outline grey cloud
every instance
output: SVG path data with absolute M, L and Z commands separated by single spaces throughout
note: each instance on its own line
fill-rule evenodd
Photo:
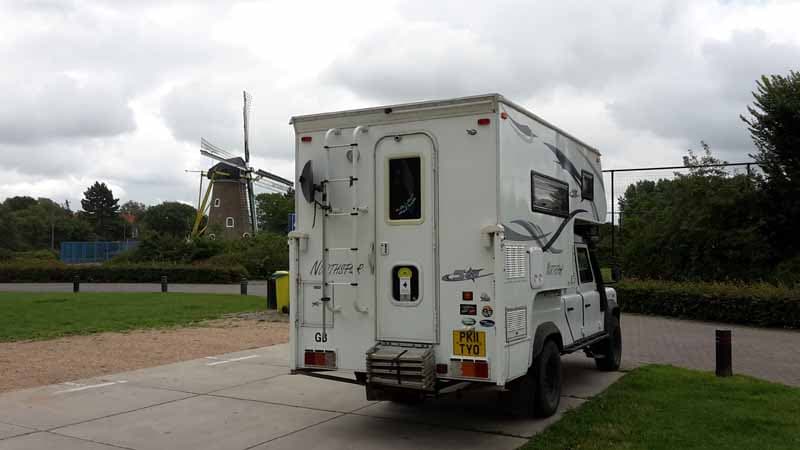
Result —
M 557 4 L 534 4 L 518 1 L 503 1 L 484 8 L 475 4 L 411 2 L 404 15 L 411 22 L 380 30 L 331 65 L 326 77 L 362 96 L 382 100 L 393 100 L 434 96 L 438 97 L 486 91 L 500 91 L 514 97 L 528 97 L 563 85 L 588 92 L 597 91 L 622 77 L 630 77 L 653 61 L 670 41 L 677 15 L 673 2 L 606 2 L 600 7 L 588 8 L 584 2 L 561 2 Z
M 175 138 L 182 141 L 199 145 L 201 136 L 217 146 L 235 155 L 243 155 L 242 86 L 246 87 L 253 96 L 251 115 L 251 156 L 256 157 L 283 159 L 291 159 L 293 152 L 286 137 L 288 132 L 287 122 L 289 115 L 285 108 L 290 103 L 286 97 L 262 84 L 250 82 L 244 77 L 234 81 L 230 80 L 225 82 L 203 81 L 192 82 L 174 89 L 163 98 L 161 105 L 161 116 Z
M 790 69 L 792 61 L 800 61 L 800 46 L 769 43 L 761 32 L 735 33 L 730 40 L 710 42 L 703 46 L 699 56 L 664 60 L 653 68 L 649 75 L 636 81 L 610 102 L 608 108 L 614 119 L 623 127 L 651 131 L 665 138 L 682 138 L 696 145 L 702 139 L 709 143 L 716 153 L 731 160 L 743 160 L 753 147 L 746 129 L 738 115 L 746 113 L 746 106 L 752 102 L 751 91 L 755 90 L 755 80 L 763 74 L 777 73 L 784 74 Z
M 110 85 L 106 83 L 89 83 L 84 85 L 65 75 L 51 75 L 30 80 L 16 80 L 4 83 L 0 82 L 0 91 L 4 92 L 5 99 L 0 107 L 0 143 L 13 144 L 32 144 L 56 138 L 67 138 L 111 136 L 133 130 L 135 126 L 133 114 L 118 86 Z

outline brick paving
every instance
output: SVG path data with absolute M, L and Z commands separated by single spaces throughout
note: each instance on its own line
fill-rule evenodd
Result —
M 637 315 L 633 314 L 622 314 L 623 340 L 623 368 L 648 363 L 660 363 L 708 371 L 715 371 L 715 329 L 732 329 L 733 351 L 733 372 L 800 387 L 800 331 L 769 329 Z

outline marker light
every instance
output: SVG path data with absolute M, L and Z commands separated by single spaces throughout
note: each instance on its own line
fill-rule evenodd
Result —
M 508 114 L 505 112 L 501 112 L 500 117 L 502 118 L 500 119 L 506 120 L 508 118 Z
M 312 137 L 310 136 L 302 136 L 301 138 L 301 142 L 307 143 L 312 141 Z
M 473 299 L 473 292 L 471 291 L 463 291 L 462 294 L 462 300 L 465 301 L 472 301 Z
M 488 118 L 482 118 L 477 120 L 478 125 L 485 126 L 490 124 L 490 119 Z

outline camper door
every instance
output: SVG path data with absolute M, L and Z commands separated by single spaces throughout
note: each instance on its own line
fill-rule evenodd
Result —
M 378 141 L 375 152 L 376 196 L 375 206 L 376 234 L 377 336 L 379 340 L 431 343 L 436 342 L 437 306 L 437 284 L 435 274 L 435 197 L 434 144 L 430 137 L 422 133 L 383 137 Z

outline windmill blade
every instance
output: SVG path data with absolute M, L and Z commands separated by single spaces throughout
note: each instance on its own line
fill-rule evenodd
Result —
M 216 155 L 221 158 L 235 158 L 235 155 L 211 143 L 203 138 L 201 138 L 201 152 L 204 151 Z
M 245 91 L 243 91 L 243 110 L 244 132 L 244 149 L 245 161 L 248 165 L 250 160 L 249 141 L 249 120 L 250 108 L 252 100 L 252 96 Z
M 274 183 L 268 180 L 260 179 L 262 180 L 254 180 L 254 184 L 259 187 L 272 193 L 285 193 L 292 188 L 286 186 L 281 184 Z
M 258 231 L 257 217 L 256 213 L 255 204 L 255 198 L 252 178 L 250 178 L 247 183 L 248 197 L 249 208 L 251 224 L 252 235 L 255 235 Z
M 279 176 L 263 170 L 259 169 L 255 171 L 258 176 L 289 187 L 294 187 L 294 183 L 291 181 Z

